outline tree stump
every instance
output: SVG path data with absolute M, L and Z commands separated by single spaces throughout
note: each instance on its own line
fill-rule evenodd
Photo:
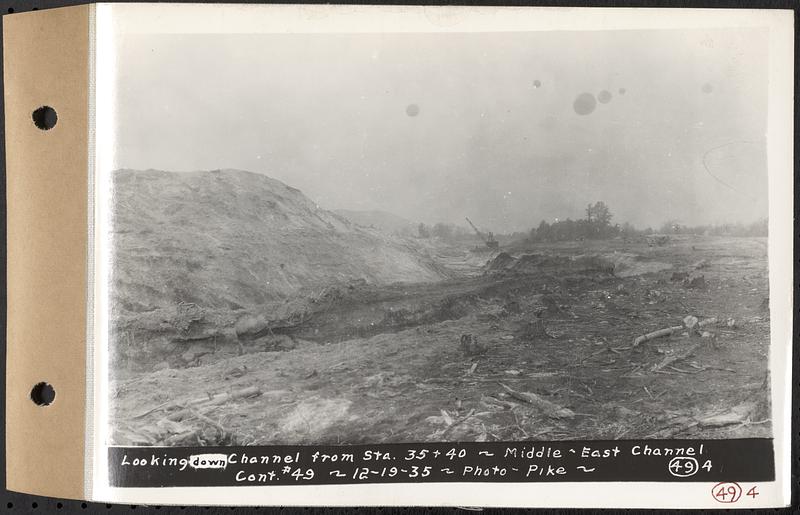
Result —
M 483 355 L 488 351 L 488 347 L 479 343 L 475 337 L 471 334 L 462 334 L 460 341 L 460 347 L 463 353 L 468 357 Z
M 525 335 L 529 340 L 533 340 L 539 338 L 548 338 L 551 336 L 547 333 L 543 318 L 538 318 L 538 317 L 527 323 L 525 330 Z
M 707 284 L 704 278 L 704 274 L 690 279 L 684 279 L 683 283 L 685 288 L 690 289 L 694 289 L 707 290 Z

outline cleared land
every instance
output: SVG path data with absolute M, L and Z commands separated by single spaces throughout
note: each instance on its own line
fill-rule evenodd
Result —
M 468 248 L 440 247 L 413 251 L 426 257 L 412 269 L 424 274 L 424 281 L 376 284 L 367 280 L 341 281 L 308 295 L 261 306 L 270 313 L 204 306 L 196 301 L 118 317 L 115 334 L 132 348 L 147 347 L 135 360 L 115 359 L 111 400 L 114 444 L 252 444 L 654 438 L 728 438 L 771 435 L 767 381 L 769 326 L 766 239 L 684 237 L 653 248 L 644 242 L 603 241 L 510 247 L 507 254 L 473 254 Z M 684 325 L 687 315 L 711 322 L 695 331 L 683 328 L 634 346 L 635 338 L 660 329 Z

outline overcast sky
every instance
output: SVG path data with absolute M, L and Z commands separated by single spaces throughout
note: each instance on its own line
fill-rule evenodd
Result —
M 119 49 L 117 167 L 182 171 L 234 168 L 266 174 L 299 189 L 325 209 L 386 210 L 414 221 L 463 223 L 464 216 L 495 232 L 526 230 L 545 219 L 580 218 L 587 203 L 602 200 L 610 206 L 615 221 L 655 227 L 670 219 L 689 224 L 748 221 L 767 216 L 767 178 L 765 149 L 767 32 L 749 30 L 639 31 L 359 35 L 200 35 L 126 36 Z

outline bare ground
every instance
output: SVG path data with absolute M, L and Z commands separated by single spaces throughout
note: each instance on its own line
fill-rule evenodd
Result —
M 685 237 L 660 247 L 622 241 L 569 243 L 515 248 L 513 255 L 533 254 L 553 258 L 546 265 L 487 273 L 473 265 L 495 255 L 461 257 L 450 249 L 438 258 L 461 276 L 444 282 L 373 287 L 364 285 L 341 292 L 300 323 L 274 334 L 263 335 L 200 357 L 190 366 L 141 371 L 113 370 L 111 407 L 114 444 L 192 444 L 385 443 L 393 442 L 657 438 L 725 438 L 770 436 L 769 393 L 766 387 L 769 329 L 766 239 Z M 703 336 L 682 331 L 633 346 L 636 336 L 680 324 L 687 315 L 719 321 L 702 328 Z M 601 256 L 616 265 L 613 273 L 573 264 L 577 255 Z M 675 272 L 704 277 L 705 287 L 691 288 L 686 280 L 672 280 Z M 478 350 L 467 355 L 461 341 L 464 334 L 471 334 Z M 541 318 L 548 334 L 531 335 L 529 323 Z M 535 394 L 533 403 L 525 401 L 525 393 Z M 566 409 L 556 413 L 547 406 Z

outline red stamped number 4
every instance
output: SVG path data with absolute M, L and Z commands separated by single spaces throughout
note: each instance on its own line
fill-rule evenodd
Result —
M 737 482 L 722 482 L 715 485 L 712 489 L 712 495 L 716 501 L 727 504 L 736 502 L 742 497 L 742 488 Z M 745 495 L 755 499 L 759 494 L 756 486 L 754 486 L 749 489 Z

